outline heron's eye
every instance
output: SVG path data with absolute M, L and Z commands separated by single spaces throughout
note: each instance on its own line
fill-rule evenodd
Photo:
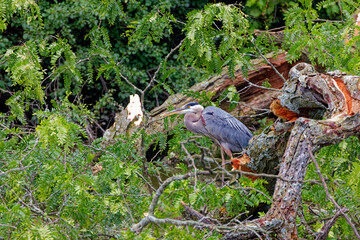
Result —
M 190 108 L 190 106 L 187 106 L 187 108 Z

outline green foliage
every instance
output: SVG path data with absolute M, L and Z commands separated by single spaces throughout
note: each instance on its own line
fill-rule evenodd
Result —
M 220 99 L 220 103 L 221 102 L 227 99 L 227 100 L 230 104 L 229 105 L 229 109 L 230 111 L 234 109 L 238 104 L 238 103 L 240 100 L 240 95 L 237 90 L 235 86 L 230 86 L 224 91 L 223 91 L 219 99 Z
M 43 26 L 43 19 L 38 4 L 34 1 L 22 0 L 18 1 L 6 0 L 1 0 L 0 3 L 0 30 L 2 31 L 6 30 L 8 24 L 10 23 L 8 21 L 14 14 L 19 13 L 25 20 L 26 18 L 26 23 L 34 27 L 38 28 L 42 28 Z
M 187 90 L 186 90 L 182 92 L 187 96 L 191 97 L 198 100 L 199 104 L 206 106 L 211 105 L 216 106 L 216 103 L 212 102 L 212 99 L 215 94 L 215 92 L 205 92 L 207 91 L 198 92 Z
M 40 64 L 41 61 L 38 55 L 38 48 L 34 42 L 28 42 L 23 45 L 15 48 L 8 49 L 4 56 L 6 63 L 5 71 L 9 74 L 12 81 L 12 86 L 17 86 L 19 90 L 6 101 L 6 104 L 10 107 L 12 115 L 25 124 L 24 109 L 29 108 L 29 102 L 26 100 L 37 100 L 43 103 L 44 101 L 44 93 L 41 84 L 44 74 Z
M 80 83 L 82 83 L 82 77 L 80 73 L 76 67 L 76 61 L 77 59 L 69 44 L 67 44 L 67 41 L 62 39 L 57 39 L 57 41 L 52 43 L 47 47 L 45 43 L 43 48 L 47 48 L 51 57 L 50 64 L 51 62 L 51 69 L 53 72 L 52 78 L 57 78 L 62 77 L 64 81 L 64 87 L 66 91 L 70 91 L 72 82 L 76 86 L 73 88 L 75 92 Z M 62 60 L 61 62 L 60 57 Z
M 114 145 L 103 148 L 101 141 L 102 128 L 108 128 L 119 105 L 127 104 L 129 95 L 136 92 L 135 87 L 142 90 L 146 88 L 156 72 L 156 77 L 146 92 L 144 105 L 148 111 L 166 100 L 169 95 L 182 91 L 186 95 L 196 99 L 205 106 L 218 105 L 224 100 L 230 102 L 230 108 L 234 108 L 241 97 L 235 87 L 229 87 L 217 101 L 213 92 L 195 92 L 187 90 L 190 86 L 225 68 L 232 77 L 239 70 L 245 73 L 252 68 L 250 60 L 268 52 L 278 53 L 278 47 L 270 33 L 252 34 L 255 28 L 270 28 L 286 22 L 285 45 L 290 61 L 298 59 L 303 51 L 309 51 L 310 60 L 331 69 L 337 68 L 359 74 L 359 36 L 354 36 L 354 20 L 350 17 L 359 4 L 350 0 L 344 1 L 244 1 L 242 6 L 219 3 L 206 5 L 209 1 L 172 0 L 156 1 L 83 0 L 71 1 L 16 1 L 0 0 L 0 103 L 0 198 L 0 238 L 23 239 L 97 239 L 101 238 L 128 239 L 216 239 L 223 237 L 214 231 L 164 225 L 152 225 L 136 235 L 129 228 L 144 216 L 154 195 L 151 185 L 156 188 L 167 177 L 194 171 L 184 147 L 195 159 L 195 164 L 199 171 L 216 163 L 202 163 L 201 157 L 208 157 L 212 142 L 209 138 L 197 138 L 180 124 L 169 129 L 170 123 L 183 120 L 175 116 L 163 121 L 170 134 L 159 133 L 148 135 L 143 128 L 131 135 L 118 136 Z M 191 179 L 173 182 L 166 188 L 155 211 L 156 217 L 183 217 L 182 200 L 198 211 L 206 209 L 209 215 L 226 223 L 240 214 L 251 218 L 246 212 L 257 207 L 266 212 L 263 207 L 270 203 L 264 188 L 265 180 L 250 181 L 246 178 L 241 178 L 229 187 L 219 187 L 212 179 Z M 323 149 L 318 156 L 333 196 L 339 204 L 350 209 L 354 223 L 359 212 L 360 182 L 359 141 L 351 137 L 340 144 Z M 303 195 L 305 219 L 313 222 L 311 228 L 319 230 L 324 219 L 333 216 L 335 209 L 327 200 L 322 186 L 306 183 Z M 345 239 L 353 233 L 341 217 L 328 236 Z M 307 178 L 318 178 L 314 168 L 310 164 Z M 162 160 L 165 155 L 176 163 L 175 169 Z M 313 204 L 321 207 L 318 215 L 312 214 Z M 270 122 L 265 118 L 259 121 L 264 129 Z M 155 152 L 148 163 L 146 152 Z M 245 186 L 258 190 L 244 191 Z M 262 86 L 271 87 L 265 79 Z M 317 21 L 321 18 L 337 21 Z M 307 237 L 301 225 L 300 233 Z M 172 50 L 181 43 L 180 50 Z
M 224 66 L 228 66 L 228 69 L 230 76 L 234 76 L 235 65 L 248 65 L 247 60 L 244 56 L 241 50 L 243 48 L 247 41 L 245 37 L 248 33 L 249 24 L 245 17 L 244 13 L 237 7 L 233 5 L 225 5 L 220 3 L 216 4 L 207 5 L 204 10 L 191 12 L 188 16 L 188 22 L 184 29 L 186 36 L 186 38 L 181 48 L 183 51 L 182 55 L 190 56 L 192 65 L 198 67 L 205 67 L 209 73 L 220 73 Z
M 46 147 L 49 145 L 54 145 L 56 144 L 60 146 L 64 146 L 64 148 L 67 152 L 71 146 L 80 139 L 76 138 L 77 132 L 81 130 L 76 124 L 71 123 L 67 122 L 65 118 L 61 116 L 56 116 L 55 114 L 49 116 L 48 119 L 41 121 L 36 130 L 39 136 L 41 141 L 43 142 L 43 146 Z
M 8 5 L 6 0 L 1 0 L 0 3 L 0 30 L 2 31 L 6 29 L 6 13 L 7 13 L 6 9 Z
M 110 25 L 114 25 L 117 18 L 120 18 L 125 16 L 125 14 L 123 10 L 123 5 L 122 7 L 121 1 L 115 0 L 103 0 L 105 1 L 101 1 L 100 5 L 97 10 L 98 11 L 101 18 L 102 19 L 107 19 Z
M 256 191 L 242 191 L 240 187 L 253 187 L 266 193 L 266 191 L 261 185 L 265 182 L 261 180 L 253 182 L 246 178 L 240 178 L 240 185 L 234 185 L 234 189 L 228 188 L 218 188 L 215 184 L 211 184 L 204 182 L 199 182 L 196 190 L 194 191 L 193 183 L 194 179 L 185 181 L 177 181 L 172 183 L 165 191 L 161 199 L 161 209 L 157 213 L 158 216 L 165 217 L 172 217 L 179 216 L 183 210 L 183 208 L 179 201 L 183 201 L 196 209 L 201 209 L 206 208 L 208 212 L 213 212 L 215 218 L 219 218 L 218 211 L 223 207 L 226 212 L 228 217 L 232 218 L 235 217 L 241 213 L 246 212 L 247 208 L 257 206 L 261 203 L 270 204 L 269 199 Z
M 331 70 L 340 69 L 355 74 L 359 74 L 359 68 L 358 63 L 360 59 L 359 52 L 351 49 L 359 45 L 359 37 L 352 37 L 355 26 L 355 20 L 352 16 L 358 5 L 355 1 L 344 1 L 337 3 L 329 1 L 323 1 L 316 5 L 316 8 L 313 7 L 313 1 L 300 1 L 300 4 L 290 9 L 285 12 L 285 19 L 287 28 L 285 30 L 285 46 L 288 50 L 288 60 L 294 61 L 300 58 L 302 52 L 307 52 L 310 61 L 315 64 L 326 67 Z M 320 11 L 324 9 L 335 14 L 339 11 L 339 3 L 341 7 L 341 18 L 337 21 L 328 21 L 319 19 Z M 351 40 L 345 40 L 351 38 Z
M 130 30 L 127 31 L 126 34 L 129 38 L 129 44 L 137 44 L 141 43 L 141 45 L 136 46 L 141 49 L 147 47 L 153 47 L 153 42 L 158 43 L 164 36 L 172 34 L 172 30 L 171 21 L 176 22 L 176 20 L 172 15 L 164 11 L 160 11 L 152 12 L 142 18 L 140 22 L 135 21 L 130 23 L 132 24 L 127 26 Z
M 349 210 L 349 215 L 354 223 L 357 224 L 359 220 L 356 216 L 360 213 L 359 182 L 359 169 L 360 163 L 359 159 L 360 153 L 360 143 L 358 138 L 351 137 L 336 145 L 325 147 L 317 154 L 316 158 L 321 166 L 321 172 L 325 178 L 331 195 L 340 206 L 346 206 Z M 302 196 L 304 204 L 304 213 L 307 220 L 313 222 L 312 227 L 316 230 L 320 230 L 322 221 L 321 219 L 326 219 L 333 215 L 336 211 L 335 207 L 329 200 L 322 185 L 307 183 L 304 186 Z M 330 235 L 334 239 L 341 239 L 339 238 L 352 239 L 355 237 L 352 230 L 344 219 L 339 219 L 331 230 Z M 310 164 L 306 176 L 307 179 L 318 179 L 318 174 L 313 164 Z

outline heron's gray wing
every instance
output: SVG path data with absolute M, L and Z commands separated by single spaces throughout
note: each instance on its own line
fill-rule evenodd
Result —
M 205 127 L 211 136 L 213 138 L 217 140 L 224 147 L 229 149 L 234 152 L 241 151 L 247 147 L 249 141 L 253 136 L 249 129 L 241 122 L 230 114 L 223 110 L 219 108 L 210 106 L 204 109 L 202 114 L 205 123 Z

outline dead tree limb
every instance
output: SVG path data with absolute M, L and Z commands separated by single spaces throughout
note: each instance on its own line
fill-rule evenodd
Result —
M 285 83 L 282 93 L 279 97 L 282 105 L 295 112 L 299 113 L 307 112 L 307 118 L 302 117 L 297 119 L 293 127 L 283 156 L 280 162 L 279 178 L 276 182 L 272 206 L 265 216 L 255 221 L 261 225 L 262 221 L 278 219 L 283 221 L 282 227 L 273 230 L 280 239 L 297 239 L 296 216 L 300 202 L 302 187 L 308 163 L 313 153 L 317 152 L 321 147 L 337 143 L 350 136 L 360 136 L 360 104 L 359 76 L 349 76 L 336 72 L 325 74 L 318 74 L 311 65 L 302 63 L 295 66 L 290 72 L 290 79 Z M 249 155 L 253 161 L 253 166 L 261 165 L 256 161 L 259 161 L 250 154 Z M 234 234 L 225 237 L 225 239 L 234 239 Z M 254 139 L 252 144 L 257 145 L 256 139 Z M 283 181 L 282 178 L 285 179 L 292 181 Z M 327 120 L 316 120 L 323 118 Z
M 278 90 L 284 85 L 281 76 L 287 79 L 289 71 L 293 65 L 286 61 L 286 53 L 282 53 L 276 56 L 272 55 L 267 55 L 267 60 L 272 66 L 269 65 L 261 59 L 254 59 L 252 62 L 254 70 L 249 71 L 246 80 L 244 77 L 240 68 L 239 68 L 234 72 L 235 78 L 233 79 L 229 77 L 227 71 L 224 70 L 222 74 L 209 78 L 209 79 L 195 85 L 188 90 L 198 92 L 213 92 L 214 94 L 213 98 L 214 100 L 219 98 L 222 92 L 230 86 L 234 86 L 240 91 L 245 88 L 247 90 L 241 93 L 241 101 L 252 107 L 260 109 L 268 108 L 273 97 L 279 95 L 279 91 L 272 91 L 260 85 L 267 80 L 271 84 L 272 88 Z M 152 119 L 146 130 L 148 133 L 159 132 L 165 132 L 165 131 L 162 121 L 152 121 L 158 119 L 161 114 L 168 110 L 169 106 L 179 107 L 185 104 L 197 100 L 182 93 L 178 93 L 170 97 L 160 106 L 152 110 L 149 114 Z M 251 114 L 255 111 L 249 108 L 242 109 L 244 114 Z M 221 107 L 226 109 L 230 103 L 223 102 Z M 239 114 L 239 110 L 238 108 L 233 111 L 237 117 Z M 275 71 L 275 70 L 280 73 L 281 77 Z M 257 85 L 261 88 L 256 87 Z

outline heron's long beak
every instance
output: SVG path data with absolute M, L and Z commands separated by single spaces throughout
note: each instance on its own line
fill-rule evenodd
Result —
M 179 107 L 181 108 L 178 108 L 174 110 L 161 114 L 162 117 L 163 115 L 163 117 L 172 115 L 177 114 L 182 114 L 185 109 L 184 107 Z

